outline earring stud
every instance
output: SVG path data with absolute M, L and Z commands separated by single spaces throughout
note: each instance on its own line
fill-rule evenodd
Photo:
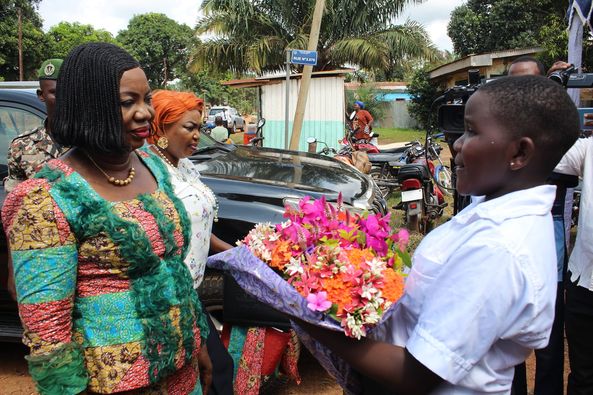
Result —
M 169 143 L 167 138 L 165 137 L 159 137 L 157 141 L 157 146 L 162 149 L 166 149 L 167 148 Z

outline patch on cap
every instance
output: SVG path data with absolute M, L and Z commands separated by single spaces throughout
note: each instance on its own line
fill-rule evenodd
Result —
M 42 63 L 41 67 L 38 71 L 38 79 L 42 80 L 44 79 L 57 80 L 58 76 L 63 60 L 61 59 L 49 59 Z

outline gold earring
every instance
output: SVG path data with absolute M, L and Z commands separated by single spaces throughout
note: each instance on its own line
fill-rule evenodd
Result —
M 164 137 L 159 137 L 157 140 L 157 146 L 162 149 L 166 149 L 168 147 L 169 143 L 167 138 L 163 136 Z

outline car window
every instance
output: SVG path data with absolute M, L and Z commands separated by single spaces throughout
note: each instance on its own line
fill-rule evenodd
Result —
M 43 125 L 44 118 L 36 114 L 22 109 L 11 107 L 0 107 L 0 164 L 5 165 L 7 164 L 7 156 L 8 148 L 12 140 L 18 135 Z
M 218 114 L 223 112 L 225 110 L 221 109 L 211 109 L 209 113 L 210 116 Z

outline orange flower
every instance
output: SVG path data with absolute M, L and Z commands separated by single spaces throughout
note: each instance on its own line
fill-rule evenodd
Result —
M 383 281 L 384 285 L 382 292 L 385 299 L 395 303 L 403 294 L 404 288 L 404 280 L 402 275 L 398 273 L 393 270 L 388 268 L 384 272 L 384 277 Z
M 337 314 L 338 316 L 343 313 L 344 307 L 348 305 L 352 302 L 351 289 L 339 275 L 332 278 L 325 278 L 321 279 L 321 288 L 327 292 L 327 300 L 338 305 L 338 309 Z
M 286 265 L 289 261 L 292 255 L 291 250 L 291 244 L 287 241 L 278 241 L 274 248 L 272 252 L 272 257 L 271 261 L 269 265 L 274 268 L 279 268 L 277 269 L 283 270 Z
M 348 261 L 358 269 L 366 261 L 372 260 L 374 256 L 372 251 L 369 249 L 350 249 L 345 251 L 348 258 Z

